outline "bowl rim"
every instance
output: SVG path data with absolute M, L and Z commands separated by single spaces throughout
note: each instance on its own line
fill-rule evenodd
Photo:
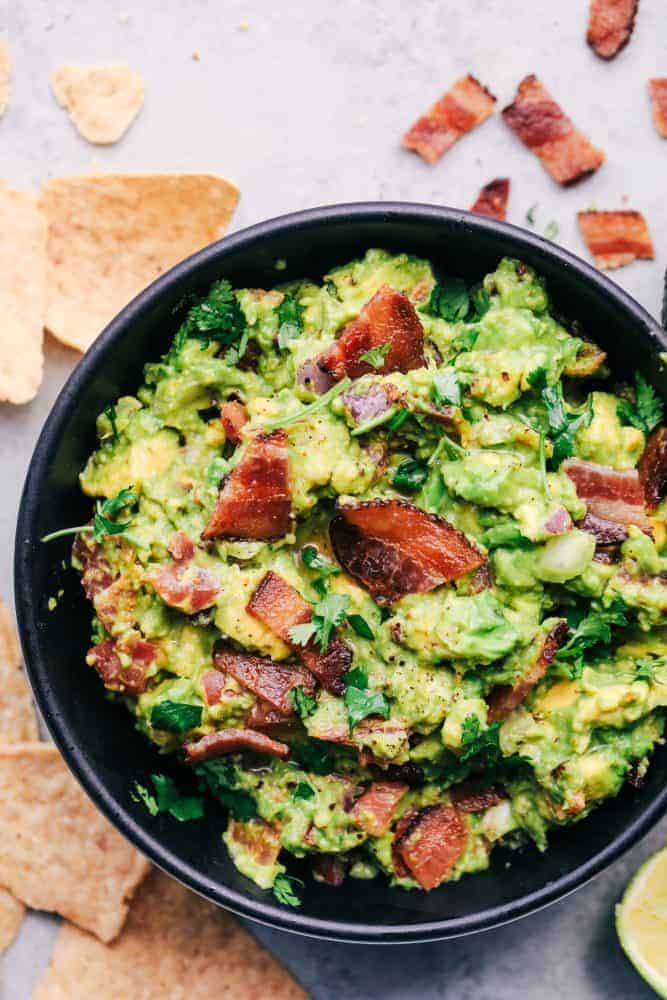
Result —
M 386 944 L 431 941 L 466 935 L 505 924 L 543 908 L 584 885 L 628 849 L 667 811 L 667 786 L 660 790 L 641 812 L 613 841 L 581 864 L 535 891 L 469 916 L 389 926 L 310 917 L 293 910 L 250 898 L 204 875 L 160 843 L 159 838 L 144 831 L 120 803 L 110 795 L 81 747 L 74 743 L 49 689 L 39 684 L 36 664 L 41 662 L 35 606 L 30 585 L 30 554 L 40 484 L 70 411 L 89 378 L 112 350 L 116 339 L 145 312 L 172 285 L 216 260 L 223 264 L 227 253 L 270 236 L 328 222 L 388 222 L 411 218 L 423 222 L 455 224 L 480 233 L 500 233 L 514 242 L 519 257 L 522 247 L 575 273 L 580 281 L 609 296 L 638 323 L 642 324 L 657 350 L 667 350 L 667 336 L 655 319 L 631 296 L 587 262 L 538 235 L 510 224 L 449 207 L 407 202 L 378 202 L 370 201 L 321 206 L 268 219 L 234 233 L 201 250 L 166 272 L 136 296 L 106 327 L 78 363 L 58 395 L 43 426 L 33 453 L 22 492 L 16 531 L 14 562 L 16 609 L 26 668 L 37 702 L 48 729 L 71 771 L 89 796 L 115 826 L 157 866 L 199 894 L 242 917 L 276 928 L 316 938 L 354 943 Z

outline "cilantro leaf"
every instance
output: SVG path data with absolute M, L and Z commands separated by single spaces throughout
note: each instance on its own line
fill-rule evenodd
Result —
M 294 891 L 293 884 L 297 884 L 303 886 L 304 883 L 300 880 L 284 874 L 280 874 L 275 878 L 272 889 L 274 896 L 281 903 L 293 907 L 300 907 L 301 901 Z
M 312 544 L 307 544 L 302 550 L 301 556 L 304 563 L 309 569 L 316 571 L 323 577 L 340 574 L 341 570 L 336 564 L 320 553 L 316 546 Z
M 67 535 L 82 533 L 92 533 L 95 541 L 100 542 L 107 535 L 114 535 L 122 533 L 131 525 L 132 519 L 125 521 L 113 521 L 109 515 L 115 514 L 126 507 L 134 504 L 138 501 L 138 497 L 131 487 L 120 489 L 119 493 L 103 502 L 98 499 L 92 523 L 58 530 L 42 537 L 41 541 L 45 543 Z
M 620 400 L 617 407 L 617 413 L 620 420 L 637 428 L 648 434 L 663 420 L 664 408 L 663 402 L 639 372 L 634 373 L 634 387 L 635 401 L 634 405 L 624 398 Z
M 433 315 L 439 317 L 448 322 L 454 322 L 464 320 L 469 310 L 469 294 L 465 283 L 462 279 L 449 277 L 434 285 L 427 308 L 428 312 Z
M 373 368 L 378 369 L 382 368 L 386 357 L 391 349 L 391 342 L 387 342 L 376 347 L 372 348 L 361 355 L 359 360 L 370 364 Z
M 361 666 L 348 671 L 345 677 L 346 687 L 344 697 L 344 703 L 347 709 L 350 733 L 357 724 L 370 715 L 379 715 L 387 719 L 390 713 L 390 705 L 383 692 L 368 692 L 368 676 Z
M 583 413 L 571 413 L 566 409 L 561 383 L 554 386 L 547 386 L 542 389 L 542 398 L 546 408 L 549 427 L 549 432 L 553 445 L 553 460 L 556 466 L 573 454 L 575 437 L 579 429 L 588 426 L 592 418 L 592 407 L 590 401 Z
M 540 392 L 545 388 L 546 388 L 548 371 L 545 366 L 539 366 L 528 374 L 527 379 L 528 382 L 532 388 Z
M 191 308 L 186 317 L 183 327 L 185 338 L 200 339 L 205 347 L 210 341 L 216 341 L 224 345 L 231 345 L 240 339 L 245 329 L 246 324 L 245 317 L 229 281 L 222 279 L 214 284 L 205 298 Z
M 119 436 L 117 426 L 117 414 L 115 405 L 111 404 L 105 408 L 103 412 L 109 422 L 111 429 L 112 439 L 114 442 L 118 441 Z
M 433 382 L 433 396 L 435 401 L 438 406 L 443 406 L 449 404 L 456 406 L 460 406 L 462 397 L 460 384 L 457 371 L 452 368 L 445 368 L 434 375 Z
M 361 615 L 355 614 L 347 615 L 347 623 L 360 637 L 372 640 L 374 637 L 374 633 L 366 620 Z
M 490 296 L 483 285 L 479 284 L 471 290 L 471 302 L 475 312 L 475 319 L 481 319 L 491 307 L 491 300 Z
M 472 350 L 479 336 L 479 330 L 474 327 L 469 327 L 456 336 L 452 342 L 451 346 L 453 351 L 453 358 L 461 354 Z
M 312 617 L 310 621 L 290 627 L 288 632 L 290 640 L 296 645 L 303 646 L 307 645 L 316 632 L 316 625 Z
M 155 796 L 149 789 L 135 781 L 131 795 L 134 801 L 142 801 L 152 817 L 161 812 L 167 812 L 182 822 L 198 819 L 204 817 L 204 800 L 197 796 L 185 796 L 180 793 L 174 781 L 166 775 L 158 773 L 149 775 L 155 791 Z
M 136 802 L 142 801 L 151 816 L 156 816 L 159 811 L 157 800 L 151 791 L 136 780 L 130 793 L 131 798 Z
M 308 740 L 295 740 L 291 744 L 292 757 L 300 766 L 310 773 L 321 776 L 328 775 L 336 769 L 336 754 L 331 744 L 315 739 Z
M 245 329 L 237 345 L 231 347 L 225 354 L 225 360 L 227 364 L 236 365 L 245 355 L 248 346 L 249 338 L 249 333 Z
M 495 722 L 483 729 L 477 716 L 468 714 L 463 721 L 462 726 L 461 741 L 462 751 L 458 761 L 463 764 L 474 760 L 475 764 L 484 770 L 484 781 L 491 784 L 500 777 L 509 774 L 524 762 L 524 758 L 517 754 L 504 756 L 499 744 L 499 733 L 502 725 L 502 721 Z
M 397 467 L 392 480 L 392 484 L 399 490 L 406 492 L 416 492 L 422 487 L 428 476 L 428 466 L 423 462 L 413 459 L 406 459 Z
M 313 798 L 316 793 L 312 786 L 307 782 L 298 782 L 292 793 L 292 798 L 295 800 L 307 800 Z
M 612 626 L 622 627 L 628 624 L 628 609 L 625 602 L 617 596 L 607 608 L 592 609 L 573 629 L 567 643 L 558 650 L 555 659 L 561 663 L 565 661 L 571 663 L 569 674 L 572 680 L 580 677 L 585 667 L 585 652 L 600 644 L 610 645 L 612 637 Z
M 399 409 L 390 419 L 387 424 L 387 430 L 392 433 L 400 428 L 410 415 L 410 411 L 407 409 Z
M 296 645 L 305 645 L 312 637 L 322 652 L 325 652 L 329 644 L 333 630 L 343 622 L 350 600 L 349 596 L 332 593 L 328 593 L 314 606 L 313 615 L 311 621 L 300 625 L 293 626 L 289 631 L 289 637 Z
M 179 703 L 166 700 L 155 705 L 151 710 L 150 723 L 153 728 L 175 733 L 183 733 L 200 725 L 203 710 L 201 705 Z
M 302 720 L 313 714 L 317 707 L 317 701 L 315 697 L 305 693 L 301 685 L 297 685 L 291 689 L 289 695 L 290 701 L 296 712 Z
M 364 690 L 368 688 L 368 677 L 364 667 L 358 666 L 347 671 L 344 678 L 346 686 L 349 685 Z
M 245 822 L 257 815 L 257 807 L 253 796 L 246 790 L 238 787 L 238 779 L 236 767 L 227 760 L 213 760 L 203 764 L 196 768 L 196 773 L 205 787 L 228 809 L 229 813 L 235 820 Z
M 302 316 L 304 309 L 295 296 L 289 293 L 285 293 L 284 298 L 277 308 L 279 328 L 278 333 L 278 345 L 281 350 L 285 350 L 289 342 L 299 337 L 303 329 L 303 323 Z

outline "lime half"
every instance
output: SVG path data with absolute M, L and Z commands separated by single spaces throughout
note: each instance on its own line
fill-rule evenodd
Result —
M 644 979 L 657 993 L 660 997 L 667 998 L 667 846 L 647 860 L 638 870 L 629 884 L 620 903 L 616 906 L 616 927 L 620 942 L 627 956 Z

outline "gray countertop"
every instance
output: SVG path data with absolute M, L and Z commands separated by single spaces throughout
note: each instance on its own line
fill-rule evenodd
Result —
M 585 256 L 574 218 L 579 209 L 632 207 L 645 212 L 656 244 L 657 261 L 632 265 L 616 273 L 616 280 L 657 315 L 667 254 L 665 183 L 667 147 L 651 127 L 645 80 L 667 73 L 667 14 L 663 0 L 643 0 L 631 45 L 610 65 L 596 59 L 585 44 L 586 0 L 561 0 L 556 4 L 518 0 L 335 0 L 234 0 L 88 1 L 25 0 L 0 5 L 0 35 L 8 36 L 15 68 L 12 103 L 0 126 L 0 173 L 15 185 L 34 190 L 45 176 L 86 171 L 93 161 L 104 171 L 207 170 L 229 175 L 243 191 L 234 229 L 283 213 L 319 204 L 370 199 L 401 199 L 468 207 L 483 184 L 499 174 L 512 178 L 509 220 L 523 226 L 526 212 L 534 203 L 540 232 L 554 219 L 559 227 L 558 242 Z M 474 1000 L 641 998 L 652 995 L 624 959 L 613 932 L 613 906 L 634 868 L 667 839 L 666 821 L 627 856 L 570 898 L 511 926 L 449 943 L 376 948 L 316 942 L 253 926 L 255 934 L 286 963 L 317 1000 L 386 997 Z M 507 104 L 522 76 L 536 71 L 578 125 L 607 152 L 607 164 L 592 178 L 570 190 L 557 189 L 535 159 L 509 133 L 497 115 L 465 139 L 432 169 L 398 147 L 401 132 L 460 75 L 470 70 Z M 146 78 L 146 107 L 122 141 L 112 148 L 91 147 L 79 138 L 50 95 L 47 75 L 62 62 L 127 61 Z M 14 525 L 22 481 L 40 426 L 78 356 L 47 338 L 45 382 L 36 401 L 25 407 L 0 406 L 0 539 L 0 596 L 11 603 L 11 566 Z M 58 920 L 32 913 L 2 963 L 4 999 L 25 1000 L 49 956 Z

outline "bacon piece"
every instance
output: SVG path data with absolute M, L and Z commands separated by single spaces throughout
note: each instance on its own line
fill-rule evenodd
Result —
M 213 605 L 220 590 L 218 580 L 211 571 L 197 566 L 189 560 L 180 560 L 163 564 L 149 572 L 148 576 L 156 592 L 166 604 L 188 614 L 193 614 Z
M 137 601 L 137 594 L 131 580 L 126 576 L 120 576 L 104 589 L 96 592 L 93 602 L 97 616 L 108 631 L 113 632 L 115 626 L 123 622 L 128 625 L 133 625 L 135 621 L 135 612 Z
M 242 429 L 248 421 L 249 417 L 245 406 L 241 403 L 235 400 L 231 400 L 223 403 L 220 407 L 220 416 L 227 440 L 234 444 L 239 444 L 242 439 Z
M 663 78 L 651 78 L 648 83 L 649 93 L 653 106 L 652 115 L 652 119 L 656 129 L 662 138 L 667 138 L 667 77 Z
M 461 533 L 445 520 L 404 501 L 394 500 L 372 500 L 353 505 L 340 506 L 330 525 L 330 536 L 334 550 L 341 565 L 367 588 L 379 604 L 390 604 L 409 593 L 423 593 L 465 575 L 481 566 L 486 559 Z
M 202 539 L 229 538 L 268 540 L 284 536 L 290 529 L 291 495 L 289 475 L 287 436 L 283 430 L 277 430 L 267 434 L 258 434 L 250 443 L 242 459 L 229 476 L 223 480 L 212 516 L 202 535 Z
M 588 43 L 598 56 L 606 60 L 612 60 L 627 44 L 631 36 L 638 7 L 638 0 L 591 0 L 587 38 Z
M 231 840 L 252 857 L 256 864 L 262 867 L 271 867 L 277 861 L 282 846 L 278 831 L 268 823 L 257 817 L 247 821 L 238 821 L 230 817 L 228 821 L 226 832 L 227 838 Z
M 207 705 L 211 705 L 218 704 L 222 699 L 222 694 L 226 685 L 226 681 L 225 674 L 216 669 L 206 671 L 202 676 L 201 680 L 204 696 Z
M 531 74 L 523 79 L 519 85 L 514 102 L 502 111 L 503 119 L 528 149 L 535 153 L 554 180 L 563 185 L 571 184 L 596 171 L 605 160 L 604 153 L 591 145 L 587 138 L 579 131 L 535 75 Z
M 477 788 L 470 782 L 464 782 L 451 788 L 452 801 L 458 812 L 466 814 L 483 811 L 502 802 L 505 797 L 500 790 L 494 787 L 482 790 Z
M 320 651 L 312 639 L 304 647 L 294 643 L 289 634 L 291 627 L 311 621 L 313 609 L 285 579 L 272 571 L 268 571 L 254 591 L 246 608 L 248 613 L 259 620 L 294 650 L 308 670 L 314 675 L 326 690 L 335 695 L 342 695 L 344 691 L 343 676 L 352 663 L 352 651 L 337 635 L 333 635 L 325 652 Z
M 248 750 L 284 759 L 288 757 L 290 752 L 289 746 L 276 740 L 272 739 L 265 734 L 251 729 L 225 729 L 206 735 L 194 743 L 185 744 L 185 764 L 192 764 L 216 758 L 237 751 Z
M 340 856 L 331 854 L 317 854 L 312 861 L 312 869 L 314 878 L 319 882 L 322 882 L 333 887 L 338 887 L 343 884 L 346 874 L 346 866 L 344 861 Z
M 585 531 L 594 536 L 599 545 L 605 546 L 622 542 L 627 539 L 628 535 L 627 526 L 618 522 L 599 517 L 588 512 L 583 519 L 577 523 L 577 527 L 581 530 Z
M 381 836 L 389 829 L 397 806 L 408 790 L 408 785 L 390 781 L 378 781 L 372 783 L 368 790 L 359 798 L 353 807 L 350 814 L 354 822 L 371 836 Z
M 268 702 L 262 699 L 259 699 L 251 708 L 245 719 L 245 723 L 249 728 L 260 729 L 270 728 L 276 726 L 290 726 L 294 720 L 294 716 L 289 716 L 277 710 Z
M 143 693 L 147 685 L 147 673 L 156 656 L 156 649 L 154 645 L 139 639 L 133 639 L 121 650 L 125 655 L 130 656 L 132 661 L 129 666 L 124 667 L 119 656 L 120 648 L 115 640 L 108 639 L 89 649 L 87 656 L 87 662 L 94 667 L 106 687 L 110 690 L 136 695 Z
M 213 659 L 217 669 L 232 676 L 243 686 L 261 698 L 284 715 L 291 715 L 294 710 L 289 696 L 292 689 L 300 685 L 306 694 L 312 695 L 316 686 L 311 674 L 301 668 L 276 662 L 270 659 L 251 655 L 244 652 L 238 652 L 219 642 L 214 650 Z
M 618 471 L 608 467 L 577 459 L 567 459 L 563 464 L 563 469 L 574 483 L 578 497 L 586 503 L 587 513 L 597 517 L 627 525 L 633 524 L 649 532 L 651 527 L 644 508 L 644 494 L 637 470 Z
M 168 550 L 175 560 L 180 561 L 186 561 L 192 559 L 195 554 L 195 547 L 194 543 L 184 531 L 180 530 L 172 535 L 167 546 Z
M 510 180 L 506 178 L 497 178 L 485 185 L 481 190 L 477 198 L 471 207 L 470 211 L 501 220 L 505 220 L 507 215 L 507 207 L 510 190 Z
M 464 135 L 483 122 L 493 113 L 496 97 L 474 77 L 469 74 L 458 79 L 450 89 L 423 115 L 419 118 L 403 136 L 402 143 L 403 147 L 418 153 L 428 164 L 434 164 Z
M 584 240 L 597 266 L 602 269 L 612 269 L 624 266 L 638 259 L 654 259 L 655 255 L 652 240 L 646 221 L 640 212 L 629 210 L 616 211 L 587 211 L 577 213 L 578 222 Z
M 466 825 L 455 808 L 447 805 L 434 805 L 419 811 L 396 843 L 397 853 L 412 875 L 425 890 L 431 890 L 441 884 L 447 877 L 465 849 L 468 841 L 469 833 Z
M 650 434 L 638 467 L 639 478 L 642 487 L 646 505 L 650 509 L 654 509 L 664 498 L 667 491 L 667 427 L 661 425 Z
M 393 372 L 407 372 L 424 366 L 426 362 L 423 351 L 423 328 L 414 307 L 406 296 L 385 283 L 363 307 L 358 316 L 347 325 L 338 339 L 317 358 L 317 365 L 337 381 L 346 376 L 356 378 L 369 373 L 386 374 Z M 381 347 L 390 345 L 380 367 L 376 368 L 362 359 L 362 355 L 372 349 Z
M 521 704 L 529 693 L 544 675 L 559 649 L 566 642 L 569 631 L 568 623 L 563 619 L 553 627 L 544 639 L 539 654 L 527 671 L 514 686 L 500 685 L 492 689 L 488 698 L 489 708 L 488 719 L 493 722 L 505 719 L 517 706 Z
M 81 533 L 76 535 L 72 550 L 72 556 L 81 564 L 83 572 L 81 581 L 86 597 L 92 601 L 100 592 L 108 588 L 113 581 L 113 575 L 102 546 L 95 542 L 88 533 Z

